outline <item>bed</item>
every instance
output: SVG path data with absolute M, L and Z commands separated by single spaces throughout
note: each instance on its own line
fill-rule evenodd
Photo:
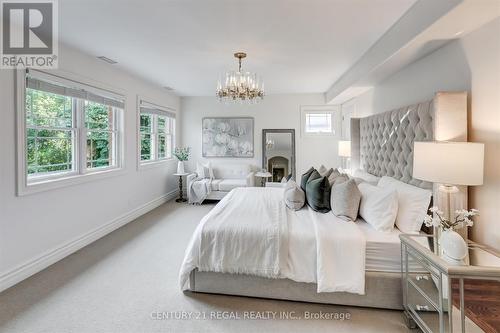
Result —
M 346 227 L 338 221 L 325 229 L 324 219 L 332 220 L 332 214 L 315 213 L 308 207 L 296 212 L 284 209 L 278 204 L 281 188 L 264 189 L 246 189 L 242 192 L 235 190 L 216 206 L 201 222 L 186 251 L 186 256 L 180 272 L 181 288 L 187 291 L 268 298 L 334 304 L 338 304 L 393 309 L 402 309 L 401 266 L 399 231 L 395 229 L 388 233 L 377 232 L 361 219 Z M 354 164 L 376 176 L 388 176 L 421 188 L 432 189 L 433 185 L 412 178 L 413 141 L 432 141 L 436 130 L 436 101 L 433 100 L 365 118 L 351 120 L 351 141 Z M 222 222 L 213 230 L 202 227 L 207 219 L 218 225 L 219 217 Z M 252 225 L 251 219 L 277 221 L 273 224 Z M 219 237 L 215 230 L 225 230 L 225 235 Z M 357 263 L 363 261 L 363 270 L 361 274 Z M 410 263 L 414 271 L 419 271 L 418 265 Z M 352 264 L 346 265 L 345 258 L 352 260 Z M 348 232 L 340 232 L 341 228 L 349 228 Z M 246 261 L 246 265 L 239 265 L 241 260 Z M 240 267 L 251 267 L 247 271 Z M 240 204 L 230 202 L 240 200 Z M 235 207 L 245 207 L 241 211 Z M 264 200 L 256 199 L 265 196 Z M 212 264 L 204 265 L 208 261 Z

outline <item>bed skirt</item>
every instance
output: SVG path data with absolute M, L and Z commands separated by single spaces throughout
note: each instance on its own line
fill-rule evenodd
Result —
M 190 276 L 190 291 L 196 292 L 242 296 L 295 301 L 330 304 L 368 307 L 401 310 L 403 309 L 401 273 L 397 272 L 367 272 L 365 280 L 365 295 L 361 295 L 343 292 L 317 293 L 317 286 L 313 283 L 302 283 L 293 281 L 289 279 L 270 279 L 240 274 L 234 274 L 207 272 L 201 272 L 193 269 Z

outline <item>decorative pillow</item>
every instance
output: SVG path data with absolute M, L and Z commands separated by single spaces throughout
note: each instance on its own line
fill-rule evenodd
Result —
M 321 176 L 325 177 L 329 177 L 332 172 L 333 172 L 333 168 L 327 169 L 326 168 L 324 165 L 321 165 L 319 169 L 317 170 Z
M 305 204 L 305 194 L 303 190 L 299 187 L 295 181 L 291 180 L 287 182 L 284 192 L 284 200 L 287 207 L 293 210 L 298 210 L 302 208 Z
M 330 203 L 331 209 L 333 214 L 342 219 L 349 221 L 355 221 L 358 215 L 358 212 L 361 199 L 361 193 L 358 188 L 354 180 L 352 179 L 332 186 L 331 191 L 331 196 Z
M 373 185 L 377 185 L 380 179 L 380 178 L 365 171 L 360 169 L 356 169 L 353 174 L 353 177 L 360 178 L 369 183 Z
M 332 169 L 332 171 L 330 175 L 328 176 L 328 180 L 331 186 L 348 180 L 349 179 L 348 175 L 342 173 L 337 169 Z
M 213 170 L 210 162 L 203 164 L 199 162 L 197 162 L 197 165 L 196 172 L 199 178 L 206 178 L 215 179 L 213 172 Z
M 312 167 L 302 175 L 301 182 L 301 188 L 304 192 L 306 189 L 306 185 L 309 178 L 309 177 L 313 171 L 315 171 L 316 170 Z
M 398 210 L 398 200 L 397 193 L 395 190 L 388 188 L 383 188 L 372 185 L 366 182 L 364 182 L 358 185 L 358 188 L 361 193 L 361 200 L 359 210 L 359 215 L 368 223 L 377 230 L 387 232 L 393 230 Z
M 314 170 L 306 184 L 306 201 L 309 206 L 314 210 L 318 212 L 325 213 L 330 211 L 330 192 L 331 188 L 327 178 L 325 177 L 321 177 L 318 172 Z
M 388 176 L 383 176 L 378 184 L 378 187 L 394 189 L 397 193 L 398 201 L 398 210 L 396 220 L 396 225 L 402 232 L 409 233 L 418 233 L 421 227 L 431 200 L 432 192 L 429 190 L 422 189 L 400 181 Z

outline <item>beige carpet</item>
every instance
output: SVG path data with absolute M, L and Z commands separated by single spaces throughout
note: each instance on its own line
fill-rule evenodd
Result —
M 212 209 L 212 204 L 195 207 L 171 202 L 162 206 L 0 294 L 0 332 L 58 332 L 256 332 L 407 332 L 401 312 L 340 306 L 335 306 L 217 295 L 182 293 L 178 286 L 178 272 L 186 246 L 192 232 L 202 216 Z M 210 319 L 211 315 L 217 317 L 250 315 L 250 311 L 256 311 L 255 317 L 267 311 L 288 313 L 299 319 L 289 320 Z M 328 313 L 349 314 L 350 320 L 317 319 L 308 321 L 304 316 L 306 311 L 316 315 Z M 201 317 L 191 320 L 168 318 L 168 316 L 181 316 L 190 312 Z

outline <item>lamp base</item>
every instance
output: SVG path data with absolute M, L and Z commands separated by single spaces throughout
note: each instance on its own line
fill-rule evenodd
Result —
M 441 185 L 439 185 L 439 191 L 450 194 L 454 193 L 458 193 L 459 191 L 458 187 L 453 185 L 443 184 Z

